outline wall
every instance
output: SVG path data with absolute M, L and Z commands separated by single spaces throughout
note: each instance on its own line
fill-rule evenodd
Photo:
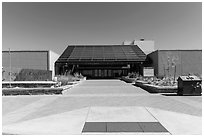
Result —
M 53 71 L 52 72 L 52 78 L 54 78 L 55 74 L 55 60 L 56 62 L 59 57 L 59 55 L 52 51 L 49 51 L 49 70 Z
M 181 54 L 179 54 L 183 51 L 173 50 L 159 50 L 158 53 L 158 76 L 168 76 L 173 77 L 175 72 L 176 76 L 181 74 L 181 69 L 179 68 L 182 68 L 181 59 Z M 175 71 L 175 67 L 172 66 L 173 61 L 174 62 L 176 63 L 176 74 Z
M 48 70 L 44 70 L 30 69 L 21 69 L 21 70 L 17 75 L 15 79 L 15 81 L 51 81 L 52 79 L 52 72 Z
M 18 68 L 35 69 L 48 70 L 48 62 L 47 58 L 48 56 L 48 52 L 46 51 L 11 51 L 11 67 L 14 68 Z M 7 51 L 3 51 L 2 54 L 2 66 L 6 68 L 9 68 L 9 52 Z
M 181 53 L 182 63 L 181 61 L 182 65 L 181 71 L 184 76 L 185 73 L 185 75 L 189 73 L 193 73 L 197 75 L 201 75 L 202 73 L 202 51 L 200 50 L 196 50 L 198 51 L 189 51 L 183 52 Z
M 158 51 L 155 51 L 147 55 L 147 58 L 150 59 L 150 66 L 153 66 L 154 68 L 154 75 L 157 76 L 158 74 Z M 149 65 L 148 64 L 148 66 L 149 66 Z
M 21 69 L 32 69 L 45 70 L 49 70 L 48 61 L 48 51 L 12 51 L 10 52 L 11 56 L 11 60 L 12 78 L 13 76 L 12 80 L 15 79 L 15 75 L 20 72 Z M 9 80 L 9 73 L 8 73 L 10 68 L 9 57 L 9 52 L 7 51 L 3 51 L 2 54 L 2 64 L 4 72 L 2 77 L 5 81 Z
M 199 77 L 202 73 L 202 51 L 200 50 L 160 50 L 154 53 L 154 54 L 158 53 L 158 62 L 158 66 L 156 66 L 156 63 L 152 63 L 154 67 L 158 69 L 158 71 L 154 71 L 157 73 L 155 75 L 160 77 L 165 76 L 173 76 L 175 71 L 175 67 L 172 64 L 174 61 L 176 65 L 176 76 L 182 75 L 186 75 L 190 74 L 199 75 Z M 155 55 L 151 55 L 152 53 L 148 55 L 153 61 L 153 62 L 156 62 L 157 60 L 154 56 L 157 56 Z M 168 69 L 169 67 L 169 71 Z
M 133 45 L 137 45 L 146 55 L 154 51 L 155 51 L 154 42 L 155 41 L 146 40 L 142 41 L 138 40 L 134 40 L 133 43 Z

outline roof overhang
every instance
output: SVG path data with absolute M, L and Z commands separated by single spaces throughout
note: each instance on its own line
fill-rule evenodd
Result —
M 146 59 L 146 54 L 136 45 L 108 45 L 110 46 L 104 45 L 95 45 L 89 46 L 91 45 L 83 46 L 68 46 L 61 56 L 60 56 L 56 62 L 57 63 L 86 63 L 109 63 L 130 62 L 130 63 L 135 62 L 144 62 Z

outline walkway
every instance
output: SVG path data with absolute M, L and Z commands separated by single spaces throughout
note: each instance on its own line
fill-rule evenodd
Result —
M 83 82 L 78 86 L 77 86 L 66 92 L 65 91 L 65 95 L 71 94 L 72 95 L 98 95 L 96 96 L 105 95 L 116 95 L 118 96 L 123 94 L 124 95 L 128 95 L 133 94 L 137 95 L 142 94 L 149 95 L 149 93 L 140 88 L 133 86 L 132 85 L 119 80 L 88 80 Z
M 201 134 L 202 132 L 201 128 L 202 120 L 202 96 L 196 96 L 179 97 L 175 96 L 164 96 L 156 94 L 151 94 L 137 87 L 119 80 L 88 80 L 82 82 L 74 87 L 65 91 L 63 95 L 49 96 L 22 96 L 4 97 L 2 98 L 3 106 L 3 122 L 3 132 L 11 134 L 86 134 L 82 132 L 85 122 L 157 122 L 164 126 L 168 133 L 158 132 L 156 134 Z M 126 132 L 125 134 L 155 134 L 154 132 Z M 116 134 L 116 132 L 110 132 L 107 134 Z M 124 134 L 123 132 L 117 132 L 117 134 Z M 97 134 L 101 134 L 99 131 Z

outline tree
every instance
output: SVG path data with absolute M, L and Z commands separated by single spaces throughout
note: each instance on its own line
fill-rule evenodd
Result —
M 171 52 L 167 52 L 166 54 L 167 60 L 167 68 L 166 69 L 168 73 L 167 72 L 167 77 L 168 83 L 170 83 L 170 79 L 172 75 L 171 76 L 170 69 L 171 67 L 172 69 L 173 79 L 173 83 L 175 83 L 176 73 L 176 66 L 178 62 L 179 58 L 178 55 L 172 54 Z
M 176 72 L 176 66 L 179 58 L 177 57 L 179 56 L 172 56 L 172 66 L 174 69 L 174 81 L 172 82 L 175 82 Z

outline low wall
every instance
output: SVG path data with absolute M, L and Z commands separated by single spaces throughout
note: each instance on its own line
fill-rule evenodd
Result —
M 178 90 L 177 86 L 159 86 L 148 84 L 147 82 L 141 81 L 137 81 L 136 80 L 135 85 L 149 92 L 150 93 L 177 93 L 177 88 Z
M 122 76 L 121 79 L 122 80 L 128 83 L 132 83 L 135 82 L 135 78 L 128 78 L 124 76 Z
M 14 68 L 12 68 L 11 71 L 11 81 L 48 81 L 52 80 L 52 71 L 46 70 L 30 69 Z M 7 68 L 3 68 L 2 73 L 2 81 L 8 81 L 10 80 L 10 76 L 9 74 L 10 70 Z
M 10 81 L 12 82 L 7 81 L 3 81 L 2 83 L 2 87 L 5 88 L 9 87 L 11 83 L 11 87 L 17 87 L 28 88 L 43 87 L 49 87 L 53 86 L 57 84 L 57 82 L 49 81 Z
M 3 96 L 14 95 L 47 95 L 58 94 L 62 94 L 63 88 L 3 88 L 2 90 L 2 94 Z

